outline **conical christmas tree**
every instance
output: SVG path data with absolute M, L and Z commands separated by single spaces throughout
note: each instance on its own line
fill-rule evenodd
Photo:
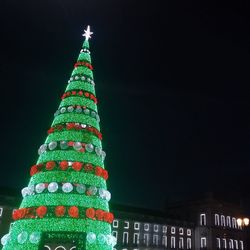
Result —
M 39 156 L 36 165 L 32 166 L 30 172 L 31 176 L 28 186 L 22 190 L 23 199 L 19 209 L 13 212 L 14 223 L 10 226 L 10 232 L 1 239 L 3 250 L 22 250 L 55 249 L 59 250 L 68 249 L 98 249 L 111 250 L 116 241 L 111 234 L 111 224 L 113 220 L 113 214 L 109 212 L 110 193 L 107 189 L 106 182 L 109 173 L 104 168 L 105 153 L 102 149 L 102 136 L 100 132 L 99 121 L 95 91 L 89 47 L 89 39 L 92 33 L 88 27 L 83 35 L 85 39 L 77 61 L 58 109 L 54 115 L 54 119 L 45 142 L 38 150 Z

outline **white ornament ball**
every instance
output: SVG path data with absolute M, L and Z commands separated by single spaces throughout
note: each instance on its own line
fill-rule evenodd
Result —
M 86 186 L 84 184 L 80 184 L 76 186 L 76 191 L 80 194 L 81 194 L 85 193 L 86 189 Z
M 44 183 L 40 183 L 35 186 L 36 193 L 42 193 L 45 189 L 46 188 Z
M 4 247 L 10 239 L 10 235 L 9 234 L 5 234 L 1 239 L 1 243 Z
M 74 111 L 74 107 L 73 106 L 69 106 L 67 109 L 68 112 L 73 112 Z
M 90 111 L 90 110 L 86 108 L 85 110 L 84 108 L 84 114 L 89 115 Z
M 47 148 L 47 144 L 42 144 L 44 145 L 41 145 L 38 151 L 39 156 L 40 155 L 45 152 L 46 152 Z
M 111 197 L 111 193 L 110 192 L 106 190 L 106 192 L 105 197 L 107 201 L 110 201 Z
M 77 150 L 81 150 L 82 149 L 82 145 L 81 142 L 75 142 L 73 146 L 74 149 Z
M 87 152 L 93 152 L 94 148 L 95 147 L 91 144 L 86 144 L 86 146 L 85 147 Z
M 54 150 L 57 146 L 57 142 L 53 141 L 49 143 L 48 146 L 50 150 Z
M 108 245 L 112 245 L 113 241 L 113 239 L 112 235 L 108 235 L 107 234 L 106 239 Z
M 62 114 L 66 112 L 66 108 L 64 107 L 63 106 L 60 110 L 60 114 L 61 112 Z
M 106 196 L 105 197 L 106 193 L 106 190 L 102 188 L 101 189 L 100 187 L 98 192 L 100 197 L 104 199 Z
M 90 186 L 88 189 L 88 191 L 91 195 L 95 195 L 97 192 L 97 188 L 94 186 Z
M 62 187 L 63 192 L 68 193 L 70 193 L 73 189 L 73 185 L 70 183 L 64 183 Z
M 68 147 L 68 142 L 66 141 L 60 141 L 60 148 L 63 149 L 67 149 Z
M 87 233 L 87 237 L 86 238 L 88 242 L 89 244 L 90 242 L 90 244 L 95 242 L 96 240 L 96 234 L 92 232 L 88 232 L 90 233 Z
M 102 149 L 98 147 L 97 148 L 96 146 L 95 151 L 98 156 L 101 156 L 102 154 Z
M 81 80 L 85 81 L 83 80 L 87 79 L 83 76 L 81 78 Z
M 98 234 L 97 239 L 100 244 L 104 244 L 106 241 L 106 236 L 103 234 Z
M 21 232 L 19 235 L 18 233 L 17 240 L 19 244 L 23 244 L 27 241 L 28 237 L 28 233 L 25 231 Z
M 32 232 L 29 238 L 29 241 L 33 244 L 38 244 L 41 238 L 41 233 L 39 232 Z
M 79 106 L 78 108 L 77 106 L 75 110 L 77 113 L 81 113 L 82 112 L 82 108 Z
M 25 197 L 29 195 L 29 191 L 28 187 L 26 187 L 22 189 L 21 192 L 23 197 Z
M 48 191 L 52 193 L 57 191 L 58 189 L 58 184 L 55 182 L 51 182 L 48 186 Z

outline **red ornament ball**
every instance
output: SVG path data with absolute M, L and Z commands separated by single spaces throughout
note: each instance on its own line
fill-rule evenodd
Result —
M 46 215 L 47 211 L 47 207 L 45 206 L 41 206 L 36 209 L 36 213 L 38 217 L 42 218 Z
M 66 210 L 64 206 L 57 206 L 55 209 L 55 213 L 57 217 L 63 217 L 65 214 Z
M 95 171 L 95 175 L 100 176 L 102 176 L 103 169 L 101 167 L 97 166 L 96 165 Z
M 67 170 L 68 166 L 68 162 L 66 161 L 61 161 L 60 164 L 60 168 L 63 170 Z
M 68 212 L 69 216 L 73 217 L 74 218 L 78 218 L 79 216 L 79 211 L 78 207 L 74 206 L 73 206 L 69 208 Z
M 33 165 L 30 170 L 30 175 L 32 176 L 39 172 L 37 168 L 37 165 Z
M 96 216 L 98 220 L 103 220 L 103 217 L 105 212 L 103 210 L 99 209 L 95 211 Z
M 106 180 L 108 179 L 108 171 L 104 169 L 103 169 L 102 173 L 102 177 Z
M 95 215 L 95 209 L 93 208 L 89 208 L 86 210 L 86 214 L 87 218 L 94 219 Z
M 84 165 L 80 162 L 75 162 L 72 164 L 72 168 L 76 171 L 80 171 L 82 169 L 82 165 Z
M 57 164 L 53 161 L 50 161 L 46 163 L 46 169 L 48 170 L 52 170 L 56 165 Z

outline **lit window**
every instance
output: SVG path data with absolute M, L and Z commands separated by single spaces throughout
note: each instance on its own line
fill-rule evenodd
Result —
M 175 234 L 175 227 L 171 227 L 171 234 Z
M 227 226 L 230 227 L 231 227 L 231 220 L 230 216 L 227 216 L 226 218 Z
M 179 240 L 179 249 L 184 249 L 184 241 L 183 237 L 180 237 Z
M 164 225 L 162 228 L 162 232 L 165 233 L 167 233 L 167 226 Z
M 192 247 L 191 238 L 187 238 L 187 249 L 191 249 Z
M 129 232 L 123 232 L 123 244 L 128 244 L 128 235 L 129 237 L 128 233 Z
M 229 242 L 229 249 L 234 249 L 234 244 L 233 239 L 230 239 Z
M 183 228 L 179 228 L 179 234 L 182 235 L 184 234 L 184 232 Z
M 158 225 L 154 225 L 154 231 L 157 232 L 158 232 Z
M 187 229 L 187 235 L 190 236 L 191 236 L 192 232 L 191 234 L 191 229 Z
M 215 214 L 215 225 L 218 226 L 220 225 L 219 216 L 218 214 Z
M 216 238 L 216 245 L 217 249 L 221 249 L 221 243 L 220 238 Z
M 240 245 L 240 250 L 244 250 L 244 245 L 243 241 L 239 241 Z
M 235 248 L 236 249 L 238 250 L 239 248 L 238 244 L 238 240 L 234 240 Z
M 206 224 L 206 214 L 200 214 L 200 224 L 201 226 L 205 226 Z
M 113 228 L 118 228 L 118 220 L 114 220 L 113 223 Z
M 139 244 L 139 233 L 134 233 L 133 240 L 133 244 Z
M 144 236 L 143 241 L 146 246 L 150 245 L 149 244 L 149 234 L 144 234 Z
M 221 215 L 221 226 L 224 226 L 225 228 L 225 216 L 223 215 Z
M 140 223 L 136 222 L 134 224 L 134 228 L 135 230 L 139 230 L 140 226 Z
M 124 229 L 129 229 L 129 222 L 128 221 L 124 221 Z
M 201 248 L 206 248 L 207 246 L 206 237 L 202 237 L 201 240 Z
M 3 212 L 3 208 L 0 208 L 0 217 L 1 217 Z
M 227 243 L 226 239 L 222 239 L 223 245 L 222 243 L 222 248 L 225 249 L 227 249 Z
M 163 236 L 162 239 L 162 245 L 165 247 L 167 247 L 167 236 Z
M 153 235 L 153 245 L 159 246 L 158 245 L 158 235 Z
M 171 238 L 171 248 L 175 248 L 175 237 L 173 235 Z
M 145 231 L 149 231 L 149 224 L 144 224 L 144 229 Z
M 237 228 L 236 218 L 233 217 L 232 220 L 232 226 L 233 228 Z

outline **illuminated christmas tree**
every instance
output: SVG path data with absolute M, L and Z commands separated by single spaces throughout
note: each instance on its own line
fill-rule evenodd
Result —
M 89 48 L 89 39 L 92 33 L 88 27 L 83 35 L 85 39 L 65 92 L 62 96 L 62 100 L 57 111 L 55 112 L 52 124 L 48 131 L 48 135 L 44 144 L 40 146 L 38 152 L 39 156 L 36 164 L 31 167 L 30 173 L 31 177 L 28 186 L 22 189 L 23 199 L 19 209 L 13 212 L 14 223 L 10 226 L 10 232 L 1 239 L 3 250 L 71 249 L 96 249 L 111 250 L 116 240 L 111 234 L 111 224 L 113 220 L 113 214 L 109 212 L 109 201 L 111 197 L 106 185 L 108 173 L 104 168 L 105 153 L 102 149 L 102 136 L 100 132 L 99 119 L 97 108 L 97 99 L 95 93 L 95 84 L 93 78 L 91 59 Z

